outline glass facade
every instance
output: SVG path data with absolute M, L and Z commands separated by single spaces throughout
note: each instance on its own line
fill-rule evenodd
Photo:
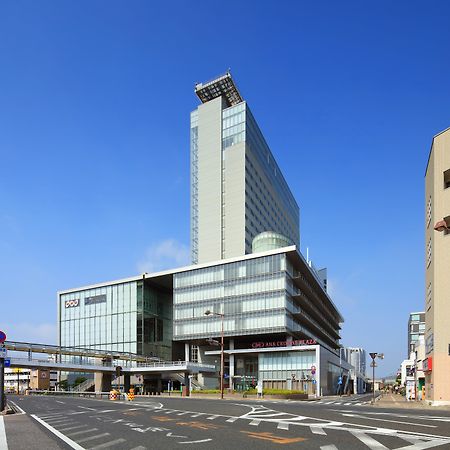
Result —
M 218 314 L 224 314 L 224 335 L 230 337 L 257 334 L 284 333 L 316 340 L 319 344 L 331 349 L 338 347 L 338 323 L 332 324 L 317 305 L 321 305 L 314 296 L 315 292 L 306 293 L 300 290 L 295 284 L 294 278 L 299 275 L 284 253 L 262 257 L 258 257 L 174 274 L 174 287 L 173 296 L 174 340 L 191 340 L 219 336 L 221 331 L 221 317 L 216 315 L 205 316 L 205 311 L 209 310 Z M 308 303 L 313 315 L 303 308 L 298 301 L 300 295 Z
M 60 345 L 67 347 L 78 347 L 136 353 L 137 349 L 137 282 L 128 282 L 97 288 L 84 290 L 60 295 Z M 92 297 L 104 296 L 104 301 L 98 302 L 92 302 Z
M 198 260 L 198 114 L 197 110 L 191 113 L 191 129 L 190 133 L 191 165 L 190 163 L 191 171 L 191 256 L 193 264 L 197 264 Z
M 66 347 L 73 347 L 132 353 L 159 357 L 168 360 L 172 360 L 172 297 L 171 292 L 146 283 L 143 290 L 143 280 L 137 280 L 96 288 L 60 294 L 60 345 Z
M 303 380 L 308 379 L 312 379 L 311 371 L 311 367 L 316 364 L 316 355 L 315 351 L 308 351 L 296 352 L 291 352 L 263 353 L 260 356 L 260 367 L 259 369 L 262 380 L 285 380 L 290 379 L 294 375 L 296 379 Z
M 205 316 L 204 312 L 208 310 L 218 313 L 224 313 L 224 333 L 228 336 L 255 334 L 263 332 L 286 332 L 286 272 L 285 267 L 286 263 L 284 253 L 266 257 L 247 260 L 174 274 L 174 340 L 191 339 L 219 335 L 221 328 L 221 318 L 217 316 Z

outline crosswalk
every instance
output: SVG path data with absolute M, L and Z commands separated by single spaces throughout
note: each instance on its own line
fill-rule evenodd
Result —
M 222 422 L 233 427 L 238 422 L 244 422 L 248 427 L 255 428 L 264 425 L 280 431 L 298 432 L 303 436 L 310 434 L 310 439 L 328 439 L 332 442 L 320 446 L 320 450 L 346 450 L 339 447 L 339 433 L 347 433 L 355 443 L 354 448 L 364 448 L 372 450 L 390 450 L 388 449 L 418 450 L 446 445 L 450 446 L 450 438 L 439 436 L 415 433 L 392 429 L 367 426 L 345 422 L 345 417 L 342 422 L 279 411 L 260 404 L 250 404 L 236 403 L 235 405 L 244 407 L 249 411 L 237 416 L 168 408 L 160 404 L 150 404 L 137 401 L 132 408 L 95 410 L 88 408 L 81 410 L 73 410 L 35 415 L 30 415 L 36 420 L 66 442 L 71 447 L 77 450 L 91 449 L 96 450 L 104 449 L 147 450 L 144 446 L 133 446 L 123 437 L 125 433 L 112 435 L 108 430 L 101 426 L 108 423 L 117 423 L 137 432 L 160 431 L 168 438 L 178 438 L 178 443 L 192 444 L 210 442 L 212 438 L 193 440 L 187 436 L 174 433 L 175 429 L 166 428 L 167 423 L 176 423 L 193 419 L 199 420 L 192 422 L 203 430 L 214 429 L 213 422 Z M 137 412 L 152 413 L 153 419 L 162 423 L 146 428 L 130 421 L 112 417 L 110 413 Z M 386 438 L 395 439 L 395 445 L 386 446 Z M 83 415 L 90 419 L 80 422 Z
M 354 400 L 350 401 L 340 400 L 321 400 L 317 399 L 319 400 L 312 400 L 308 401 L 308 404 L 315 405 L 331 405 L 352 406 L 362 406 L 371 404 L 371 402 L 369 401 L 364 401 Z

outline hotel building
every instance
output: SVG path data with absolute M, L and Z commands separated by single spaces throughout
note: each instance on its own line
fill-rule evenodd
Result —
M 212 81 L 196 85 L 195 91 L 202 103 L 191 114 L 191 227 L 192 265 L 171 270 L 58 292 L 59 341 L 62 346 L 86 347 L 157 356 L 166 360 L 175 359 L 219 365 L 220 351 L 210 343 L 220 338 L 223 326 L 225 354 L 224 377 L 229 388 L 242 389 L 261 380 L 265 387 L 299 389 L 316 394 L 335 394 L 340 375 L 345 386 L 352 386 L 349 374 L 350 365 L 339 357 L 341 315 L 326 291 L 326 269 L 318 270 L 299 251 L 299 208 L 254 118 L 228 73 Z M 199 374 L 193 384 L 198 387 L 216 388 L 219 379 Z

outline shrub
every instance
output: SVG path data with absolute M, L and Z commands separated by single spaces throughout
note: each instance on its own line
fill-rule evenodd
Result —
M 301 390 L 296 390 L 276 389 L 263 389 L 263 395 L 283 395 L 300 394 L 304 394 L 305 392 Z M 250 389 L 246 391 L 245 390 L 245 394 L 250 395 L 256 395 L 257 393 L 256 389 Z
M 219 394 L 221 391 L 218 389 L 208 389 L 204 390 L 191 390 L 192 394 Z

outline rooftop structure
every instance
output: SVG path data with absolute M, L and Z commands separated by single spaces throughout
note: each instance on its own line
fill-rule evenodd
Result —
M 231 76 L 230 72 L 227 72 L 226 74 L 203 84 L 198 82 L 195 87 L 195 92 L 202 103 L 205 103 L 216 98 L 223 96 L 226 100 L 228 106 L 233 106 L 242 102 L 243 100 Z

